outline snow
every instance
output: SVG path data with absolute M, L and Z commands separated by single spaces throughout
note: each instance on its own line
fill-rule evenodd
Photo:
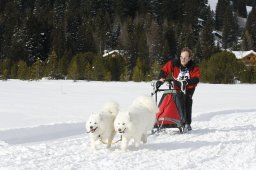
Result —
M 237 17 L 238 25 L 240 28 L 245 28 L 247 20 L 247 18 Z
M 247 14 L 248 16 L 252 10 L 252 6 L 246 6 Z
M 218 0 L 208 0 L 208 5 L 209 5 L 211 10 L 214 11 L 216 11 L 216 8 Z
M 120 143 L 116 143 L 108 150 L 103 144 L 99 144 L 99 149 L 95 151 L 90 148 L 88 136 L 85 130 L 84 124 L 91 112 L 98 111 L 107 100 L 119 101 L 121 109 L 127 108 L 134 98 L 142 94 L 150 94 L 152 88 L 149 82 L 116 82 L 58 81 L 52 80 L 30 81 L 9 80 L 0 82 L 0 161 L 0 169 L 112 169 L 191 169 L 228 169 L 232 170 L 241 169 L 253 170 L 256 166 L 256 107 L 255 103 L 256 85 L 248 84 L 224 85 L 199 83 L 194 96 L 192 132 L 185 134 L 178 134 L 178 129 L 169 129 L 159 135 L 149 135 L 148 143 L 136 148 L 130 144 L 127 152 L 120 151 L 119 147 Z M 116 135 L 115 141 L 120 138 Z
M 209 5 L 211 10 L 215 12 L 216 11 L 216 7 L 218 2 L 218 0 L 208 0 L 208 5 Z M 252 6 L 246 6 L 247 14 L 248 16 L 249 14 L 252 10 Z

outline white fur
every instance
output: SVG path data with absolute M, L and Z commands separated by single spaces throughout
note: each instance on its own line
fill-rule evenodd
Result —
M 107 144 L 107 148 L 111 148 L 111 144 L 115 134 L 114 125 L 113 126 L 115 118 L 119 110 L 119 105 L 115 102 L 109 102 L 105 104 L 102 110 L 98 113 L 92 113 L 86 123 L 86 127 L 87 133 L 89 133 L 91 143 L 91 147 L 94 149 L 96 149 L 96 141 L 100 140 L 100 141 L 105 143 Z
M 137 97 L 127 111 L 123 111 L 118 114 L 115 120 L 114 125 L 116 132 L 122 135 L 122 139 L 121 148 L 122 150 L 126 150 L 130 140 L 134 138 L 134 141 L 135 147 L 139 147 L 141 141 L 144 143 L 148 142 L 147 141 L 147 132 L 151 130 L 152 130 L 153 127 L 155 122 L 155 116 L 158 111 L 158 108 L 154 100 L 149 96 L 139 96 L 138 99 Z

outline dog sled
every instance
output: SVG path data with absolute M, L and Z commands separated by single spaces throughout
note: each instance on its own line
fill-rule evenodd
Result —
M 172 80 L 166 80 L 165 83 L 166 81 L 167 88 L 161 88 L 157 89 L 155 83 L 152 84 L 154 92 L 150 95 L 154 96 L 155 94 L 155 99 L 158 104 L 159 111 L 156 115 L 156 122 L 154 127 L 152 131 L 153 134 L 157 132 L 159 132 L 166 129 L 167 128 L 178 128 L 180 133 L 184 133 L 185 115 L 185 101 L 184 97 L 185 91 L 180 90 L 182 89 L 177 89 L 174 85 L 174 81 Z M 159 94 L 163 94 L 162 95 L 159 101 L 158 100 L 158 96 Z

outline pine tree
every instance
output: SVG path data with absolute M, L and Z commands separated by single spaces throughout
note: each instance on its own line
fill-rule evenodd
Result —
M 201 67 L 202 76 L 201 74 L 201 79 L 203 82 L 216 83 L 234 83 L 234 80 L 238 77 L 239 79 L 239 75 L 241 71 L 244 68 L 242 63 L 238 61 L 233 53 L 228 52 L 224 51 L 224 52 L 217 53 L 212 56 L 207 60 L 203 62 L 202 63 L 200 69 Z M 227 64 L 228 62 L 229 66 L 227 68 Z
M 133 72 L 132 80 L 136 82 L 143 81 L 145 77 L 143 76 L 145 76 L 143 67 L 143 63 L 141 59 L 139 58 L 138 58 L 136 63 L 136 67 L 135 65 Z
M 242 43 L 244 51 L 245 50 L 252 50 L 252 48 L 255 52 L 256 50 L 256 7 L 255 5 L 252 9 L 252 10 L 249 14 L 246 25 L 245 30 L 243 37 L 243 43 Z
M 27 54 L 28 52 L 28 61 L 31 61 L 32 63 L 39 58 L 42 60 L 45 60 L 47 56 L 48 52 L 47 39 L 44 29 L 42 28 L 42 24 L 35 16 L 31 15 L 26 22 L 27 33 L 26 38 L 26 45 L 25 43 Z
M 199 40 L 193 49 L 193 61 L 195 61 L 197 63 L 201 62 L 203 59 L 207 58 L 207 56 L 204 56 L 202 50 L 201 45 Z
M 247 18 L 247 13 L 246 4 L 246 0 L 238 0 L 238 7 L 237 12 L 238 10 L 238 16 L 239 16 L 243 18 Z
M 116 56 L 110 57 L 110 56 L 104 59 L 105 67 L 106 67 L 106 71 L 110 73 L 110 77 L 112 81 L 119 81 L 120 79 L 120 78 L 122 71 L 122 67 L 125 63 L 125 62 L 122 56 L 120 55 L 114 55 Z
M 168 24 L 165 25 L 168 25 L 163 28 L 164 30 L 163 48 L 163 51 L 161 56 L 161 60 L 158 61 L 160 61 L 159 64 L 162 65 L 170 59 L 175 57 L 177 53 L 177 45 L 175 33 L 174 28 L 175 27 Z
M 112 28 L 112 10 L 113 12 L 112 5 L 112 1 L 109 1 L 108 0 L 101 2 L 102 1 L 97 1 L 94 3 L 92 8 L 95 10 L 95 14 L 93 22 L 94 35 L 93 35 L 96 46 L 97 52 L 100 54 L 104 53 L 103 52 L 107 47 L 107 39 L 111 36 Z
M 3 80 L 7 80 L 9 76 L 8 77 L 9 73 L 7 72 L 10 72 L 6 69 L 4 69 L 3 72 L 1 79 Z
M 216 7 L 215 22 L 215 27 L 217 30 L 221 30 L 224 24 L 223 24 L 224 22 L 223 17 L 224 19 L 225 13 L 226 11 L 228 6 L 230 5 L 230 1 L 228 0 L 218 0 L 217 6 Z
M 253 49 L 253 47 L 254 41 L 253 41 L 251 33 L 247 30 L 246 30 L 243 36 L 242 47 L 241 46 L 242 50 L 247 51 Z
M 128 53 L 126 53 L 128 68 L 128 73 L 132 73 L 133 67 L 135 66 L 138 56 L 144 56 L 142 57 L 148 56 L 148 48 L 147 43 L 145 26 L 144 22 L 141 18 L 137 18 L 136 22 L 130 19 L 129 19 L 127 23 L 125 23 L 125 27 L 121 29 L 125 30 L 124 31 L 124 33 L 120 35 L 120 38 L 124 37 L 124 41 L 123 39 L 122 44 L 123 49 Z
M 39 57 L 37 57 L 35 62 L 32 64 L 30 72 L 30 79 L 34 80 L 38 80 L 42 78 L 44 70 L 43 63 Z
M 92 68 L 90 64 L 88 63 L 86 63 L 85 69 L 84 74 L 85 72 L 84 78 L 85 76 L 85 79 L 89 81 L 90 80 L 92 80 L 93 75 L 92 77 L 93 72 L 92 74 Z
M 237 17 L 233 15 L 232 7 L 229 5 L 227 9 L 226 8 L 225 17 L 223 19 L 223 31 L 222 36 L 223 48 L 225 49 L 235 47 L 237 43 L 238 27 L 237 21 Z
M 198 50 L 197 52 L 199 52 L 198 55 L 199 59 L 206 59 L 210 57 L 212 55 L 214 47 L 214 41 L 212 31 L 213 31 L 212 24 L 211 20 L 206 20 L 205 23 L 204 27 L 200 36 L 200 47 L 201 45 L 200 51 L 202 52 L 201 55 L 203 58 L 200 57 L 200 53 Z
M 71 80 L 77 81 L 79 78 L 79 73 L 78 64 L 78 60 L 77 62 L 78 58 L 77 57 L 73 57 L 73 58 L 69 66 L 68 73 L 68 79 L 73 79 Z
M 109 50 L 114 50 L 118 48 L 118 38 L 120 34 L 120 26 L 121 22 L 120 24 L 117 20 L 116 23 L 113 23 L 112 26 L 111 30 L 106 33 L 106 49 Z
M 241 0 L 231 0 L 232 5 L 234 9 L 234 11 L 238 11 L 239 1 Z
M 157 80 L 159 75 L 159 73 L 161 69 L 161 67 L 156 60 L 154 61 L 153 62 L 151 66 L 151 68 L 149 74 L 150 76 L 148 80 Z
M 120 76 L 120 81 L 129 81 L 129 77 L 130 77 L 128 73 L 128 69 L 126 65 L 125 65 L 123 70 Z
M 188 47 L 192 49 L 192 48 L 196 43 L 195 38 L 193 32 L 192 25 L 183 24 L 181 28 L 181 32 L 179 33 L 178 34 L 178 41 L 177 48 L 179 52 L 183 47 Z
M 163 17 L 169 21 L 174 22 L 178 22 L 182 20 L 183 12 L 184 9 L 183 8 L 184 0 L 162 0 L 162 3 L 160 11 L 161 9 L 162 11 Z
M 46 62 L 46 70 L 45 72 L 46 76 L 50 78 L 51 79 L 59 79 L 60 77 L 59 78 L 58 67 L 58 58 L 56 53 L 54 49 L 53 49 L 51 53 L 50 53 Z
M 20 60 L 28 61 L 27 55 L 28 57 L 28 51 L 25 49 L 27 48 L 26 46 L 28 30 L 23 22 L 19 27 L 17 27 L 13 30 L 13 34 L 11 42 L 11 55 Z
M 60 79 L 65 79 L 67 75 L 69 63 L 68 57 L 66 56 L 65 56 L 61 58 L 58 63 L 58 70 L 57 72 L 59 73 Z
M 256 83 L 256 67 L 254 66 L 244 66 L 244 68 L 241 72 L 239 76 L 240 79 L 242 83 Z
M 184 7 L 183 5 L 184 11 L 183 16 L 184 20 L 183 22 L 189 25 L 192 25 L 196 23 L 198 18 L 199 12 L 200 12 L 202 7 L 199 0 L 191 0 L 187 1 L 185 0 L 184 3 Z
M 7 58 L 5 58 L 0 64 L 1 64 L 0 69 L 1 70 L 0 73 L 2 73 L 2 79 L 6 80 L 7 79 L 10 77 L 11 65 L 11 59 Z
M 151 23 L 147 37 L 148 37 L 149 51 L 149 55 L 152 60 L 158 60 L 160 64 L 161 63 L 164 61 L 161 61 L 162 51 L 163 44 L 162 43 L 163 39 L 162 36 L 162 32 L 163 32 L 161 27 L 154 19 Z
M 12 63 L 11 69 L 10 72 L 10 78 L 12 79 L 16 79 L 17 77 L 17 68 L 18 70 L 17 65 L 16 63 Z
M 2 34 L 2 36 L 0 33 L 0 51 L 0 57 L 11 57 L 15 59 L 19 58 L 11 55 L 14 53 L 11 51 L 16 50 L 12 48 L 12 38 L 14 34 L 16 29 L 19 27 L 18 25 L 20 21 L 20 11 L 17 7 L 15 2 L 13 1 L 6 1 L 8 2 L 3 2 L 2 6 L 3 4 L 2 10 L 0 10 L 0 18 L 1 16 L 0 23 L 0 27 Z
M 246 0 L 247 7 L 248 6 L 252 6 L 256 5 L 256 4 L 255 0 Z
M 105 81 L 111 81 L 112 77 L 111 74 L 112 73 L 108 71 L 108 72 L 105 73 L 104 78 Z
M 105 76 L 107 72 L 106 71 L 103 61 L 101 56 L 96 56 L 93 62 L 92 67 L 93 79 L 96 80 L 100 81 L 105 80 Z
M 17 65 L 18 67 L 17 74 L 17 78 L 21 80 L 27 80 L 29 77 L 28 72 L 29 74 L 29 70 L 27 64 L 22 60 L 20 60 Z
M 59 55 L 60 59 L 63 55 L 65 50 L 66 45 L 67 46 L 66 42 L 66 38 L 65 33 L 66 33 L 66 29 L 65 24 L 66 26 L 65 17 L 65 10 L 66 6 L 65 1 L 61 0 L 55 0 L 53 6 L 53 13 L 52 11 L 53 19 L 52 28 L 50 37 L 52 41 L 51 42 L 51 46 L 54 47 L 55 50 L 58 57 Z
M 121 16 L 123 18 L 130 18 L 128 17 L 134 18 L 136 14 L 136 12 L 138 8 L 138 0 L 132 0 L 126 1 L 128 0 L 115 0 L 114 5 L 115 3 L 115 10 L 118 16 Z

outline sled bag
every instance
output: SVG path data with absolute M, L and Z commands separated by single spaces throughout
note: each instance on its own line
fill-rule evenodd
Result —
M 160 127 L 180 127 L 184 124 L 185 120 L 185 111 L 184 94 L 181 92 L 176 92 L 176 90 L 168 90 L 163 93 L 161 100 L 160 100 L 158 105 L 159 109 L 159 111 L 156 115 L 156 121 L 157 119 L 156 125 Z

